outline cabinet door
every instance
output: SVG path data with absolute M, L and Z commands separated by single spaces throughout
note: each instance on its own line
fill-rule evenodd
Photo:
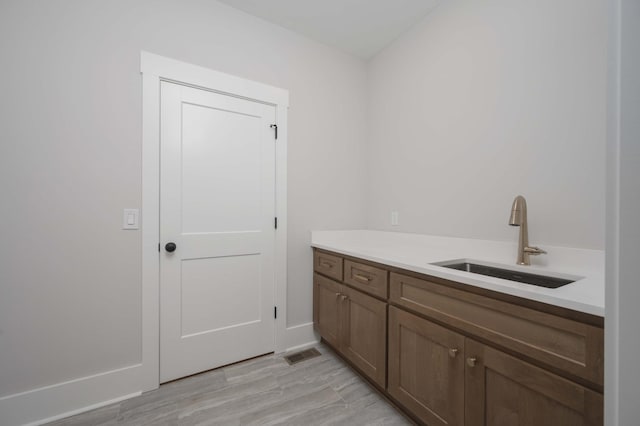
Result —
M 466 371 L 466 426 L 528 426 L 551 425 L 576 426 L 601 426 L 603 422 L 603 400 L 602 395 L 499 351 L 471 340 L 467 338 L 466 345 L 467 366 Z
M 464 389 L 465 383 L 464 350 L 465 340 L 463 336 L 399 309 L 389 306 L 389 377 L 388 392 L 399 402 L 425 423 L 431 426 L 442 425 L 462 426 L 464 422 Z
M 363 293 L 345 286 L 343 293 L 347 296 L 342 303 L 342 315 L 343 325 L 341 350 L 346 357 L 364 373 L 383 388 L 386 384 L 386 333 L 387 319 L 386 310 L 387 304 Z
M 325 341 L 338 350 L 340 343 L 340 330 L 339 305 L 341 298 L 343 286 L 335 282 L 316 273 L 314 276 L 314 313 L 315 327 Z

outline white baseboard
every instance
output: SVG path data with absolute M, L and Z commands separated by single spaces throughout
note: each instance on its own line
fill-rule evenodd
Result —
M 39 425 L 112 404 L 141 394 L 141 384 L 142 364 L 131 366 L 19 393 L 0 398 L 0 422 L 1 426 Z M 302 349 L 320 342 L 313 329 L 313 323 L 308 323 L 286 328 L 286 351 Z
M 0 424 L 8 426 L 27 425 L 39 425 L 117 402 L 140 394 L 140 382 L 141 364 L 139 364 L 69 381 L 7 396 L 0 398 Z
M 316 335 L 313 329 L 313 322 L 286 328 L 286 352 L 293 350 L 301 349 L 305 347 L 311 346 L 319 342 L 319 338 Z

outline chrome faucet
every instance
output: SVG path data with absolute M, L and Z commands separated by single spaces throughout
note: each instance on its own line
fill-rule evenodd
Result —
M 530 265 L 529 255 L 535 255 L 545 254 L 547 252 L 537 247 L 530 247 L 528 240 L 527 210 L 525 197 L 518 195 L 514 200 L 508 225 L 520 227 L 517 259 L 516 263 L 520 265 Z

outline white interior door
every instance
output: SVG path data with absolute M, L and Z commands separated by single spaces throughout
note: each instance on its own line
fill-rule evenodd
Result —
M 161 82 L 161 106 L 160 277 L 160 381 L 164 382 L 269 352 L 274 351 L 274 286 L 275 138 L 270 125 L 275 123 L 275 106 L 166 82 Z M 175 251 L 168 251 L 168 243 L 175 243 Z

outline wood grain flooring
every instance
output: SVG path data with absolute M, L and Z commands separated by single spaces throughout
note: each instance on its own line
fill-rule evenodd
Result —
M 316 346 L 322 355 L 290 366 L 284 359 L 282 355 L 269 355 L 186 378 L 163 385 L 158 389 L 125 401 L 54 422 L 48 425 L 108 425 L 265 425 L 408 425 L 412 424 L 324 345 L 320 344 Z

